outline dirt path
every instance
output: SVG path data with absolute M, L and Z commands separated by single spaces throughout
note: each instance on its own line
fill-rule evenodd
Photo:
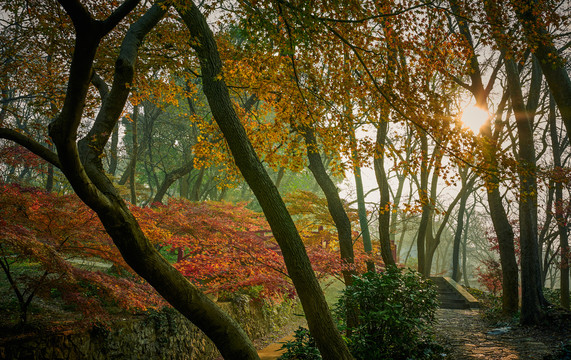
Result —
M 439 309 L 437 313 L 438 323 L 436 327 L 436 337 L 438 342 L 446 348 L 448 354 L 442 359 L 451 360 L 470 360 L 474 359 L 495 360 L 541 360 L 547 355 L 553 353 L 561 342 L 571 340 L 571 331 L 565 326 L 566 330 L 562 330 L 560 324 L 552 323 L 545 327 L 518 327 L 520 326 L 498 328 L 488 325 L 481 317 L 480 313 L 476 310 Z M 259 352 L 261 360 L 275 360 L 281 354 L 280 349 L 283 341 L 291 339 L 291 334 L 288 338 L 284 338 L 289 330 L 292 335 L 294 327 L 292 326 L 276 335 L 280 336 L 278 341 L 275 336 L 270 345 L 264 344 Z
M 566 338 L 570 339 L 570 334 L 557 331 L 550 333 L 549 329 L 513 327 L 496 328 L 488 326 L 476 310 L 463 310 L 439 309 L 437 315 L 439 322 L 436 328 L 437 332 L 437 341 L 449 349 L 449 354 L 445 359 L 462 359 L 511 360 L 519 359 L 540 360 L 545 356 L 553 352 L 558 344 Z
M 284 343 L 294 339 L 293 335 L 295 330 L 296 330 L 301 326 L 307 328 L 307 323 L 304 317 L 299 317 L 294 321 L 281 329 L 280 331 L 269 335 L 263 339 L 259 339 L 254 342 L 261 360 L 276 360 L 284 351 L 280 349 Z

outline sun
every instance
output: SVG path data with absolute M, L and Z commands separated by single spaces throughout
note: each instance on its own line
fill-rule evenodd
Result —
M 473 134 L 478 134 L 480 131 L 480 129 L 489 117 L 491 115 L 487 111 L 473 104 L 469 104 L 464 110 L 461 117 L 461 120 L 465 126 L 472 130 Z

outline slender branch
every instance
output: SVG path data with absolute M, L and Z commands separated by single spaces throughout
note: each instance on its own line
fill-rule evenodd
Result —
M 143 39 L 146 35 L 162 18 L 166 12 L 166 8 L 163 7 L 163 2 L 159 2 L 154 5 L 136 22 L 132 25 L 125 36 L 121 46 L 120 51 L 115 67 L 115 71 L 113 83 L 108 96 L 104 97 L 102 107 L 96 119 L 94 124 L 86 138 L 90 140 L 90 146 L 95 148 L 99 154 L 107 142 L 123 109 L 128 96 L 130 92 L 129 84 L 133 81 L 135 70 L 135 63 L 138 55 L 138 51 Z M 92 76 L 92 82 L 102 91 L 98 75 Z
M 139 4 L 140 0 L 125 0 L 117 9 L 102 22 L 103 28 L 104 33 L 108 33 L 110 31 L 124 18 Z
M 432 4 L 435 1 L 433 0 L 421 3 L 417 5 L 400 10 L 389 13 L 379 14 L 357 19 L 338 19 L 327 17 L 319 16 L 314 14 L 308 13 L 296 6 L 286 1 L 282 0 L 278 0 L 278 3 L 282 4 L 291 9 L 305 14 L 311 18 L 315 20 L 336 23 L 347 23 L 352 24 L 361 23 L 377 19 L 397 16 L 419 8 L 427 6 Z
M 490 77 L 487 85 L 485 89 L 484 90 L 484 98 L 487 98 L 489 95 L 497 78 L 498 73 L 501 68 L 503 64 L 501 55 L 498 59 L 497 63 Z
M 24 147 L 30 151 L 58 168 L 62 168 L 57 154 L 48 148 L 31 138 L 21 133 L 11 129 L 5 128 L 0 128 L 0 137 L 5 139 L 10 140 Z
M 113 84 L 107 96 L 103 98 L 102 106 L 90 131 L 79 143 L 79 150 L 82 162 L 90 179 L 100 189 L 107 187 L 103 184 L 110 181 L 101 170 L 101 154 L 113 131 L 122 112 L 130 92 L 129 84 L 133 82 L 135 70 L 135 65 L 139 48 L 146 34 L 162 19 L 168 8 L 163 6 L 164 2 L 160 1 L 154 5 L 130 27 L 122 43 L 119 55 L 116 63 Z M 91 79 L 97 84 L 99 79 L 95 76 Z
M 96 72 L 93 72 L 92 78 L 91 80 L 92 84 L 96 87 L 100 95 L 102 101 L 104 101 L 107 96 L 109 93 L 109 88 L 107 84 L 104 80 L 104 79 L 99 76 Z

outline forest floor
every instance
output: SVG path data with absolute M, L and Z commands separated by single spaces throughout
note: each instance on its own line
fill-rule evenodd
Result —
M 448 350 L 445 359 L 453 359 L 520 360 L 541 360 L 554 353 L 562 344 L 571 340 L 571 314 L 553 310 L 549 321 L 543 326 L 524 327 L 516 324 L 490 324 L 482 317 L 480 312 L 476 310 L 465 310 L 439 309 L 437 314 L 438 322 L 436 329 L 437 342 L 444 346 Z
M 571 313 L 554 312 L 549 322 L 543 326 L 523 327 L 516 324 L 491 324 L 483 318 L 480 311 L 472 310 L 439 309 L 437 313 L 438 322 L 435 328 L 436 341 L 446 348 L 446 352 L 442 358 L 448 360 L 469 360 L 473 359 L 496 360 L 527 360 L 558 359 L 558 357 L 551 357 L 563 343 L 571 341 Z M 280 349 L 283 342 L 292 339 L 293 331 L 299 326 L 307 326 L 301 321 L 284 328 L 279 331 L 256 343 L 261 360 L 273 360 L 278 358 L 281 353 Z

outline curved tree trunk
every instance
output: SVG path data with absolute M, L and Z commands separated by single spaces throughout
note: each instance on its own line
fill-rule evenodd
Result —
M 194 168 L 194 158 L 192 158 L 189 160 L 180 167 L 166 174 L 153 199 L 153 203 L 162 203 L 163 198 L 171 185 L 178 180 L 182 178 L 191 172 Z
M 192 45 L 198 56 L 202 71 L 203 88 L 214 117 L 225 137 L 238 167 L 252 190 L 258 199 L 282 252 L 288 272 L 296 288 L 304 310 L 312 336 L 316 339 L 317 345 L 324 359 L 336 360 L 353 359 L 333 321 L 322 291 L 313 271 L 302 241 L 279 193 L 257 156 L 235 112 L 225 82 L 218 77 L 222 72 L 222 64 L 213 35 L 204 17 L 193 3 L 188 9 L 179 9 L 179 13 L 190 32 L 193 39 Z
M 348 265 L 349 269 L 343 271 L 344 280 L 346 286 L 350 286 L 352 282 L 352 276 L 356 272 L 351 268 L 354 263 L 354 254 L 353 250 L 351 224 L 342 202 L 339 196 L 338 190 L 331 178 L 327 172 L 317 148 L 317 142 L 313 130 L 308 128 L 303 128 L 302 133 L 305 140 L 307 149 L 307 154 L 309 161 L 309 168 L 326 197 L 329 211 L 334 221 L 338 234 L 338 236 L 341 258 L 345 265 Z
M 223 311 L 163 258 L 145 236 L 127 206 L 103 171 L 101 160 L 103 149 L 122 111 L 129 92 L 128 84 L 132 83 L 135 62 L 138 48 L 143 38 L 165 14 L 167 7 L 160 3 L 154 5 L 137 21 L 132 25 L 124 39 L 116 65 L 115 77 L 109 97 L 105 100 L 89 134 L 76 145 L 75 141 L 91 76 L 91 68 L 100 39 L 115 27 L 117 23 L 137 5 L 138 1 L 127 1 L 106 20 L 95 22 L 86 9 L 75 3 L 62 2 L 62 6 L 72 19 L 77 34 L 65 101 L 61 113 L 50 125 L 49 132 L 57 149 L 61 169 L 80 198 L 97 213 L 103 224 L 129 266 L 152 285 L 164 298 L 202 330 L 216 345 L 226 359 L 258 359 L 257 352 L 243 330 Z
M 313 129 L 304 126 L 302 133 L 306 143 L 307 151 L 307 155 L 309 162 L 309 168 L 321 189 L 325 195 L 327 200 L 328 210 L 332 217 L 337 230 L 341 259 L 345 268 L 342 270 L 345 286 L 351 286 L 353 281 L 353 277 L 356 273 L 354 266 L 354 255 L 352 239 L 351 223 L 339 196 L 338 190 L 331 178 L 328 174 L 318 151 L 318 146 Z M 358 324 L 358 314 L 355 308 L 349 308 L 346 313 L 347 329 L 348 335 Z

